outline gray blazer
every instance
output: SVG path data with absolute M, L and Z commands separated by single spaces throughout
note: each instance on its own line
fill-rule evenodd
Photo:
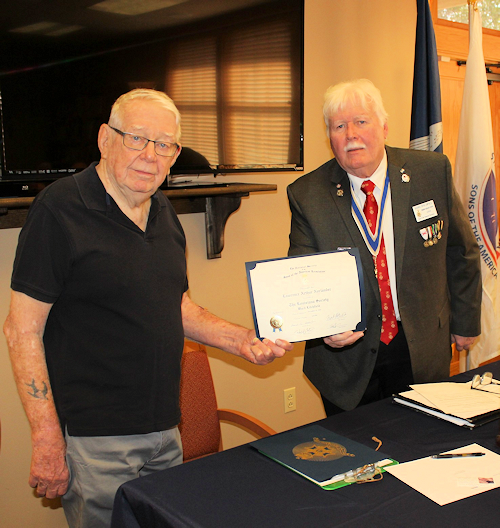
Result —
M 451 355 L 451 333 L 469 337 L 480 335 L 481 279 L 479 250 L 464 209 L 453 185 L 451 167 L 447 157 L 437 153 L 387 147 L 393 217 L 397 290 L 401 320 L 408 343 L 415 383 L 424 383 L 448 377 Z M 340 408 L 350 410 L 358 404 L 366 388 L 375 364 L 380 340 L 381 322 L 380 296 L 372 258 L 352 217 L 350 185 L 346 172 L 332 159 L 314 171 L 301 177 L 287 188 L 292 214 L 289 255 L 298 255 L 354 247 L 359 249 L 364 274 L 366 319 L 367 327 L 364 337 L 349 347 L 334 349 L 325 345 L 322 339 L 307 341 L 304 363 L 304 373 L 325 397 Z M 419 230 L 442 220 L 442 236 L 437 244 L 426 247 Z M 438 216 L 417 223 L 412 207 L 431 200 L 435 203 Z M 344 195 L 338 196 L 337 189 L 342 189 Z

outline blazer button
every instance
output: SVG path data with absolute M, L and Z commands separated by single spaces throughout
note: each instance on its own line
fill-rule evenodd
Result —
M 380 321 L 382 317 L 382 315 L 380 314 L 378 314 L 377 317 Z
M 370 352 L 374 354 L 377 352 L 377 349 L 373 348 L 369 350 L 371 351 Z

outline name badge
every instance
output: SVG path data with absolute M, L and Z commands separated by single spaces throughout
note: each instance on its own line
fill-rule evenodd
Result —
M 432 218 L 438 215 L 436 207 L 434 201 L 430 200 L 421 204 L 416 205 L 412 207 L 415 217 L 416 221 L 419 222 Z

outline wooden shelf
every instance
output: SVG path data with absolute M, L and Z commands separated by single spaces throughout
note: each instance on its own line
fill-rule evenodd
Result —
M 229 216 L 240 207 L 242 197 L 254 192 L 268 192 L 277 190 L 277 184 L 255 184 L 229 183 L 222 186 L 184 188 L 180 189 L 171 188 L 162 190 L 171 202 L 178 215 L 205 212 L 207 252 L 207 259 L 220 258 L 224 245 L 224 229 Z M 0 198 L 0 229 L 23 227 L 28 210 L 34 198 L 30 197 L 18 197 L 14 198 Z

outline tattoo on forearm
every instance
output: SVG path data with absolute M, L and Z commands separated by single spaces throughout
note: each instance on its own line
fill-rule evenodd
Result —
M 43 383 L 43 389 L 36 388 L 36 384 L 34 379 L 33 378 L 31 384 L 26 383 L 24 384 L 31 388 L 33 392 L 28 392 L 28 394 L 35 398 L 39 399 L 43 399 L 47 400 L 47 394 L 48 390 L 47 386 L 45 382 L 41 382 Z

